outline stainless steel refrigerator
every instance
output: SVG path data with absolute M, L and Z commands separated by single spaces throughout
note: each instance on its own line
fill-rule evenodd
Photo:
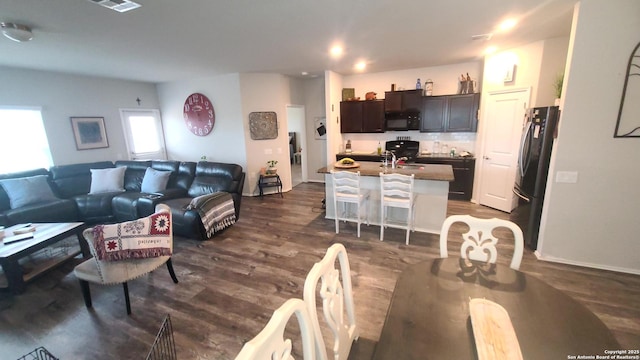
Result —
M 556 105 L 551 107 L 541 107 L 529 109 L 527 113 L 520 146 L 518 165 L 518 172 L 513 192 L 520 198 L 518 207 L 512 214 L 511 219 L 521 227 L 524 234 L 526 246 L 535 251 L 537 247 L 541 216 L 553 143 L 559 116 L 559 109 Z

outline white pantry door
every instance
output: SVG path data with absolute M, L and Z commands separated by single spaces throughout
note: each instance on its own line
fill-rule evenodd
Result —
M 121 109 L 120 111 L 128 153 L 129 160 L 166 160 L 165 139 L 164 141 L 163 129 L 159 110 L 155 109 L 146 110 L 140 109 Z
M 481 162 L 482 177 L 479 187 L 480 192 L 479 203 L 506 212 L 511 212 L 517 205 L 517 199 L 512 191 L 515 184 L 518 157 L 518 153 L 524 118 L 530 99 L 530 88 L 495 92 L 489 92 L 489 96 L 484 114 L 486 124 L 483 137 L 483 148 Z

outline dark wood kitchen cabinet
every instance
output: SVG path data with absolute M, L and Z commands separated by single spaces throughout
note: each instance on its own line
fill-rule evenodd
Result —
M 415 163 L 452 165 L 455 180 L 449 183 L 449 191 L 448 198 L 454 200 L 462 200 L 469 201 L 472 196 L 475 167 L 475 158 L 467 157 L 424 157 L 420 156 L 415 159 Z
M 421 132 L 477 132 L 477 116 L 479 107 L 480 93 L 472 94 L 436 96 L 423 97 L 422 105 Z
M 341 129 L 341 133 L 377 133 L 384 132 L 384 100 L 368 100 L 366 101 L 345 101 L 340 103 Z
M 385 92 L 384 107 L 385 107 L 384 111 L 388 113 L 399 112 L 420 112 L 422 107 L 422 95 L 423 93 L 421 89 L 414 89 L 416 90 L 392 91 Z

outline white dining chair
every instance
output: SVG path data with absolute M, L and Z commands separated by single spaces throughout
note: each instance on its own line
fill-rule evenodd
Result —
M 380 241 L 384 241 L 384 228 L 387 227 L 406 229 L 406 245 L 409 245 L 410 231 L 413 231 L 414 215 L 414 208 L 416 195 L 413 191 L 414 185 L 414 175 L 390 174 L 379 173 L 381 194 L 381 211 Z M 394 208 L 402 208 L 407 210 L 406 222 L 393 222 L 389 221 L 388 213 L 389 207 Z
M 368 201 L 370 197 L 370 191 L 360 188 L 360 172 L 340 171 L 332 171 L 333 193 L 333 202 L 335 213 L 335 224 L 336 234 L 339 233 L 339 220 L 348 221 L 357 223 L 357 236 L 360 237 L 360 226 L 363 220 L 368 224 Z M 350 216 L 349 207 L 355 207 L 355 214 Z M 338 208 L 338 204 L 342 204 L 342 212 Z
M 251 360 L 294 359 L 292 354 L 293 344 L 290 338 L 285 339 L 285 328 L 291 317 L 295 314 L 298 321 L 301 336 L 302 354 L 304 360 L 316 360 L 315 345 L 316 340 L 314 331 L 305 302 L 300 299 L 293 298 L 288 300 L 275 311 L 266 326 L 252 339 L 246 343 L 236 357 L 235 360 Z
M 349 355 L 353 341 L 359 338 L 359 330 L 356 323 L 354 302 L 351 281 L 351 272 L 346 249 L 342 244 L 336 243 L 329 248 L 321 261 L 315 264 L 307 276 L 304 286 L 304 299 L 310 315 L 316 336 L 316 359 L 328 359 L 317 313 L 316 299 L 318 295 L 322 300 L 322 306 L 325 322 L 330 329 L 333 336 L 332 343 L 333 356 L 334 360 L 346 360 Z M 339 263 L 339 271 L 336 267 L 336 259 Z
M 469 232 L 462 234 L 463 241 L 461 245 L 461 257 L 473 260 L 491 263 L 495 263 L 497 259 L 497 250 L 496 246 L 499 240 L 493 233 L 493 230 L 497 228 L 507 228 L 513 233 L 514 239 L 514 251 L 510 267 L 516 270 L 519 269 L 523 255 L 524 247 L 524 243 L 522 230 L 514 223 L 510 221 L 496 218 L 488 219 L 482 219 L 474 217 L 470 215 L 452 215 L 445 220 L 442 226 L 440 236 L 440 256 L 444 258 L 448 257 L 447 247 L 449 230 L 452 224 L 459 222 L 469 225 Z

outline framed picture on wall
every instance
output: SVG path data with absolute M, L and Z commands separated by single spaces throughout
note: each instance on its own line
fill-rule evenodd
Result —
M 71 124 L 75 139 L 77 150 L 83 150 L 101 148 L 105 148 L 109 147 L 105 126 L 104 119 L 103 117 L 71 117 Z

